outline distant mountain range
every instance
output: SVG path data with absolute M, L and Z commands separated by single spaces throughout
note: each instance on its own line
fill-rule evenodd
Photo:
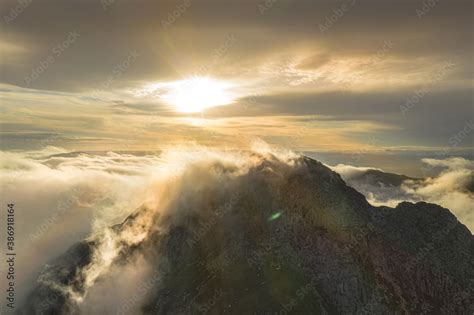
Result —
M 414 178 L 403 175 L 390 173 L 375 169 L 369 169 L 350 178 L 355 182 L 364 182 L 371 185 L 376 186 L 382 186 L 380 185 L 386 186 L 397 187 L 401 186 L 404 181 L 409 180 L 416 181 L 420 181 L 424 179 L 418 178 Z
M 399 187 L 408 180 L 415 183 L 420 183 L 425 179 L 421 178 L 414 178 L 403 175 L 390 173 L 375 169 L 369 169 L 365 171 L 351 177 L 350 181 L 355 184 L 362 184 L 362 183 L 376 187 Z M 471 193 L 474 193 L 474 177 L 472 177 L 470 181 L 465 184 L 465 190 Z
M 363 195 L 345 183 L 340 175 L 313 159 L 301 157 L 289 164 L 274 157 L 267 157 L 243 174 L 219 162 L 209 166 L 207 171 L 222 174 L 223 180 L 181 193 L 183 197 L 171 205 L 172 211 L 158 212 L 144 206 L 138 209 L 120 224 L 110 228 L 105 235 L 91 237 L 77 244 L 46 266 L 38 279 L 38 285 L 20 310 L 19 314 L 46 314 L 85 313 L 84 305 L 94 291 L 90 289 L 114 277 L 106 270 L 126 268 L 141 257 L 155 277 L 143 291 L 139 285 L 137 298 L 87 307 L 89 313 L 112 314 L 474 314 L 474 238 L 470 231 L 447 209 L 434 204 L 402 202 L 395 208 L 371 206 Z M 410 177 L 370 170 L 352 179 L 375 185 L 379 184 L 399 186 Z M 112 240 L 118 254 L 102 258 L 105 240 Z M 115 300 L 113 288 L 94 300 Z

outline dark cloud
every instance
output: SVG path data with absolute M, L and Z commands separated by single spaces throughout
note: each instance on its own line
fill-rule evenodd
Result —
M 52 53 L 52 49 L 66 40 L 69 32 L 79 32 L 79 36 L 31 86 L 42 89 L 75 90 L 100 86 L 114 72 L 114 68 L 125 60 L 131 51 L 136 51 L 140 57 L 113 84 L 120 86 L 138 80 L 163 80 L 180 77 L 208 61 L 214 48 L 219 47 L 227 34 L 234 33 L 240 41 L 223 59 L 235 63 L 252 65 L 279 50 L 293 46 L 316 50 L 312 62 L 308 59 L 302 66 L 314 66 L 328 58 L 336 57 L 374 54 L 382 41 L 391 40 L 397 44 L 389 54 L 409 58 L 428 58 L 460 59 L 467 69 L 472 69 L 472 1 L 438 2 L 423 18 L 418 18 L 416 11 L 423 4 L 411 1 L 358 1 L 324 33 L 320 32 L 318 25 L 325 22 L 345 1 L 277 1 L 261 15 L 259 6 L 264 5 L 265 1 L 205 1 L 193 2 L 173 19 L 171 25 L 165 28 L 163 24 L 182 2 L 178 1 L 145 1 L 133 2 L 116 0 L 104 10 L 100 1 L 66 2 L 48 0 L 40 3 L 32 2 L 10 23 L 3 21 L 2 36 L 6 42 L 27 48 L 27 52 L 14 61 L 2 65 L 2 82 L 24 86 L 26 76 Z M 17 5 L 17 1 L 7 1 L 2 3 L 2 11 L 7 13 Z M 471 77 L 468 70 L 465 75 Z
M 469 124 L 474 114 L 474 108 L 472 104 L 472 90 L 440 91 L 428 92 L 407 110 L 403 110 L 406 103 L 414 94 L 416 90 L 406 90 L 395 92 L 366 92 L 362 93 L 340 92 L 316 93 L 293 93 L 262 96 L 240 100 L 239 105 L 216 108 L 206 113 L 210 116 L 218 117 L 237 116 L 299 115 L 307 121 L 312 119 L 316 126 L 321 121 L 369 121 L 382 123 L 395 127 L 384 131 L 380 131 L 376 134 L 380 142 L 387 145 L 405 139 L 407 145 L 431 145 L 445 147 L 450 146 L 450 138 L 465 128 L 472 129 Z M 474 143 L 474 130 L 470 130 L 457 146 L 472 147 Z

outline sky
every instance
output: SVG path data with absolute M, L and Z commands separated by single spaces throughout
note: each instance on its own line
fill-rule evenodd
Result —
M 1 150 L 32 150 L 50 145 L 75 150 L 153 150 L 187 142 L 219 147 L 234 146 L 255 139 L 299 151 L 375 153 L 392 152 L 438 152 L 444 158 L 455 153 L 472 155 L 474 136 L 473 77 L 473 2 L 456 0 L 412 1 L 315 1 L 293 0 L 196 1 L 190 0 L 163 1 L 87 0 L 83 1 L 6 1 L 1 2 L 0 52 Z

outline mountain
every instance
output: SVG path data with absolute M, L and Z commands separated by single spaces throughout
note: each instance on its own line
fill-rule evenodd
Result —
M 379 186 L 398 187 L 402 185 L 406 180 L 417 181 L 422 181 L 423 179 L 418 178 L 414 178 L 399 174 L 390 173 L 375 169 L 368 169 L 364 171 L 351 177 L 351 180 L 355 182 L 359 182 L 374 186 Z
M 474 237 L 447 209 L 434 204 L 401 202 L 396 208 L 370 206 L 362 194 L 347 185 L 339 175 L 317 161 L 300 156 L 289 162 L 267 155 L 245 171 L 223 163 L 214 163 L 190 172 L 202 179 L 202 174 L 212 173 L 214 180 L 210 182 L 199 181 L 178 190 L 178 197 L 169 203 L 166 211 L 157 211 L 147 206 L 139 208 L 120 224 L 114 226 L 77 244 L 46 266 L 38 279 L 38 284 L 20 310 L 19 314 L 57 314 L 74 313 L 95 314 L 335 314 L 472 314 L 474 310 Z M 116 298 L 117 284 L 98 294 L 93 288 L 129 275 L 123 270 L 139 269 L 142 264 L 149 267 L 147 281 L 139 284 L 130 282 L 126 286 L 130 291 L 126 300 Z

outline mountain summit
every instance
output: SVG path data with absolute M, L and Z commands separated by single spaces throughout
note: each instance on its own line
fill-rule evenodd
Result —
M 434 204 L 403 202 L 395 208 L 370 206 L 363 195 L 347 185 L 339 175 L 320 163 L 307 157 L 296 157 L 285 161 L 270 154 L 265 156 L 253 156 L 253 163 L 245 169 L 228 162 L 216 160 L 190 167 L 181 181 L 172 188 L 163 187 L 163 196 L 173 196 L 157 207 L 147 204 L 138 209 L 121 223 L 93 235 L 76 245 L 46 266 L 38 279 L 38 285 L 20 310 L 19 314 L 202 314 L 472 314 L 474 310 L 474 237 L 447 209 Z

